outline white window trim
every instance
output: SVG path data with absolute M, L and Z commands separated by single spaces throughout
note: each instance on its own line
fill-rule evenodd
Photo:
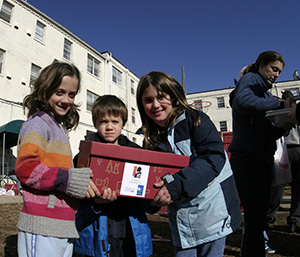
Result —
M 64 41 L 63 54 L 63 58 L 70 61 L 72 57 L 72 49 L 73 43 L 69 40 L 65 38 Z M 65 54 L 65 52 L 67 56 L 68 55 L 66 58 Z M 68 46 L 68 48 L 65 47 Z M 67 42 L 68 44 L 65 43 Z
M 116 84 L 120 86 L 122 86 L 122 72 L 116 68 L 117 67 L 112 66 L 112 81 Z
M 14 5 L 10 3 L 9 2 L 4 0 L 2 4 L 0 12 L 1 14 L 2 19 L 1 17 L 0 20 L 5 21 L 3 22 L 11 23 L 11 21 Z M 5 19 L 5 18 L 9 18 L 9 20 Z M 3 16 L 4 13 L 4 17 Z
M 94 101 L 100 96 L 96 94 L 89 90 L 87 90 L 86 98 L 87 96 L 86 103 L 86 110 L 90 112 L 92 111 L 92 106 L 94 102 Z M 91 97 L 91 101 L 89 103 L 89 95 L 88 97 L 89 93 Z
M 0 57 L 0 74 L 3 74 L 4 64 L 5 55 L 6 51 L 2 49 L 0 49 L 1 54 Z
M 101 79 L 101 62 L 97 59 L 92 56 L 93 55 L 88 54 L 87 61 L 87 70 L 89 74 L 91 74 L 96 77 L 100 79 Z
M 30 78 L 30 85 L 32 85 L 34 81 L 38 76 L 40 71 L 41 71 L 41 67 L 38 66 L 32 63 L 31 65 Z
M 35 37 L 34 37 L 37 41 L 42 42 L 44 42 L 45 38 L 45 31 L 46 25 L 39 21 L 37 21 L 36 26 L 35 33 Z
M 218 97 L 217 100 L 217 104 L 218 108 L 225 108 L 225 98 L 223 97 Z M 219 102 L 219 99 L 222 99 L 222 102 Z M 224 106 L 218 106 L 222 104 Z

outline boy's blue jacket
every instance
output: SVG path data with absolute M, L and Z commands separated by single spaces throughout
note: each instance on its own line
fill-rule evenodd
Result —
M 175 174 L 163 177 L 166 185 L 174 201 L 168 208 L 169 219 L 172 230 L 173 241 L 175 246 L 185 248 L 189 248 L 219 239 L 231 233 L 241 225 L 241 212 L 235 183 L 231 168 L 219 134 L 214 125 L 207 115 L 200 111 L 201 123 L 196 129 L 193 125 L 194 123 L 193 117 L 187 110 L 180 114 L 175 123 L 169 127 L 168 134 L 168 143 L 174 153 L 184 155 L 190 156 L 190 165 Z
M 129 219 L 131 226 L 135 243 L 137 257 L 147 257 L 152 255 L 153 251 L 152 246 L 151 233 L 146 215 L 146 212 L 151 213 L 157 212 L 160 208 L 156 207 L 150 206 L 150 200 L 146 199 L 134 198 L 118 197 L 118 199 L 112 203 L 98 205 L 96 210 L 90 199 L 83 202 L 81 207 L 76 214 L 76 224 L 80 238 L 76 240 L 74 251 L 85 255 L 99 257 L 104 257 L 110 247 L 108 241 L 108 220 L 107 215 L 110 215 L 112 204 L 118 209 L 119 206 L 126 206 L 126 208 L 118 210 L 121 212 L 125 212 L 125 214 Z M 138 145 L 130 141 L 125 136 L 121 135 L 118 140 L 118 145 L 133 147 L 139 147 Z M 101 141 L 96 132 L 85 139 L 88 140 L 101 142 Z

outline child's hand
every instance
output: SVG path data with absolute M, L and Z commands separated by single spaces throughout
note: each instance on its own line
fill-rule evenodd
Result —
M 91 198 L 97 196 L 95 195 L 99 196 L 101 195 L 98 189 L 92 180 L 90 179 L 88 187 L 88 189 L 85 196 L 88 198 Z
M 151 204 L 151 205 L 158 206 L 168 205 L 172 203 L 172 197 L 169 192 L 167 188 L 164 184 L 164 181 L 160 181 L 160 182 L 154 184 L 154 186 L 160 188 L 160 189 L 153 200 Z
M 94 202 L 97 204 L 101 204 L 111 202 L 116 200 L 117 199 L 116 192 L 111 190 L 109 187 L 107 190 L 106 188 L 101 196 L 98 196 L 94 198 Z

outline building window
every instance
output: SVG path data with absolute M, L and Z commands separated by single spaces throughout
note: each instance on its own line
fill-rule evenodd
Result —
M 87 107 L 86 107 L 88 111 L 91 111 L 92 109 L 93 104 L 95 100 L 100 96 L 89 91 L 87 91 Z
M 131 94 L 135 95 L 133 94 L 135 94 L 134 81 L 133 80 L 129 81 L 131 82 Z
M 218 109 L 219 108 L 224 108 L 225 106 L 225 104 L 224 97 L 221 97 L 217 98 Z
M 87 66 L 88 72 L 99 78 L 100 78 L 100 62 L 94 58 L 90 55 L 88 53 L 88 64 Z
M 4 0 L 1 8 L 0 15 L 0 19 L 2 19 L 7 22 L 10 23 L 11 16 L 13 7 L 13 5 Z
M 68 41 L 70 40 L 64 39 L 64 44 L 63 57 L 68 60 L 71 60 L 71 52 L 72 42 Z
M 132 116 L 131 114 L 132 118 L 132 122 L 134 125 L 136 121 L 135 118 L 135 109 L 133 108 L 131 108 L 131 112 Z
M 32 85 L 37 77 L 38 77 L 38 75 L 41 69 L 40 67 L 34 64 L 32 64 L 31 67 L 30 80 L 30 84 Z
M 221 121 L 219 122 L 220 126 L 220 131 L 223 132 L 227 132 L 227 122 L 225 121 Z
M 113 82 L 114 82 L 119 85 L 121 86 L 122 84 L 122 74 L 119 70 L 114 67 L 112 67 L 112 78 Z
M 4 72 L 3 71 L 4 56 L 5 52 L 4 50 L 0 49 L 0 73 Z
M 194 101 L 191 105 L 193 108 L 198 110 L 202 110 L 202 100 L 194 100 Z
M 35 35 L 35 39 L 40 40 L 38 41 L 44 42 L 44 35 L 45 29 L 45 25 L 38 21 L 37 20 Z

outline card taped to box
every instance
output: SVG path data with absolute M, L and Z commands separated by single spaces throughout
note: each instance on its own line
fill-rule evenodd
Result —
M 162 176 L 168 173 L 172 174 L 179 171 L 183 168 L 189 166 L 189 157 L 170 153 L 159 152 L 127 147 L 89 141 L 81 141 L 80 144 L 80 154 L 79 152 L 77 167 L 90 167 L 93 172 L 93 181 L 102 194 L 105 188 L 110 188 L 115 191 L 119 196 L 136 197 L 148 198 L 153 199 L 159 189 L 154 188 L 153 184 L 159 181 Z

